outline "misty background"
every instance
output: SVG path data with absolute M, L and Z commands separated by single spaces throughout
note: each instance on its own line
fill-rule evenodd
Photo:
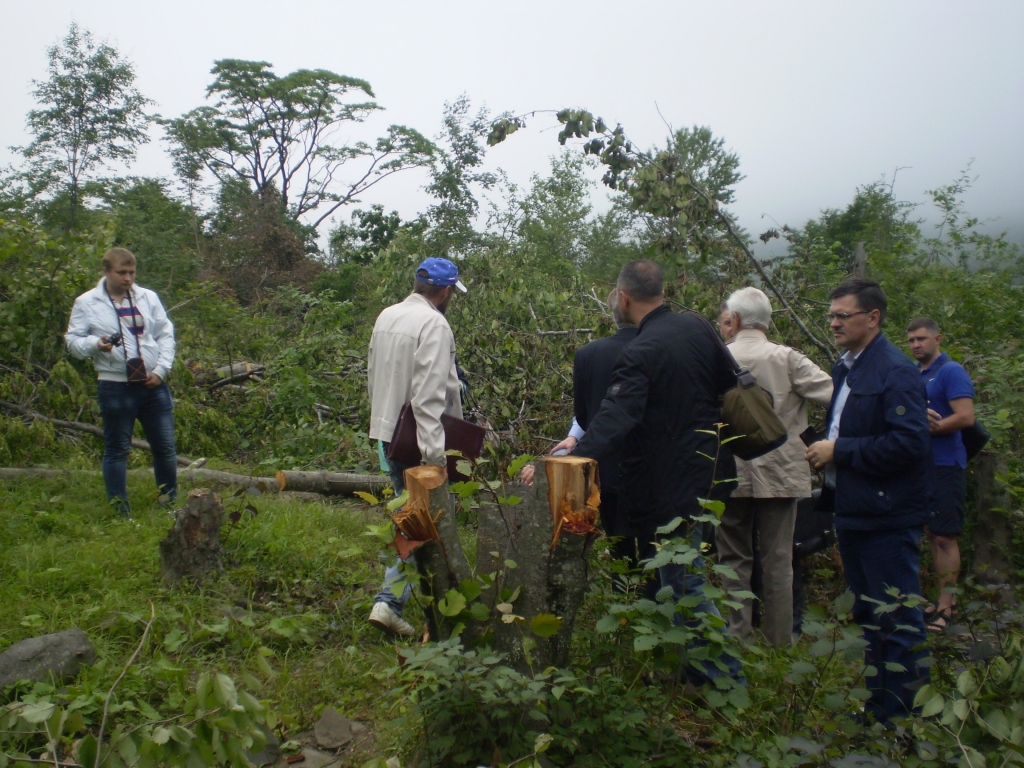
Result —
M 825 209 L 847 206 L 858 186 L 894 177 L 896 199 L 922 204 L 926 190 L 951 182 L 970 161 L 977 181 L 964 199 L 968 211 L 986 221 L 990 234 L 1008 230 L 1013 241 L 1024 242 L 1024 2 L 808 2 L 633 3 L 307 2 L 293 7 L 263 0 L 144 4 L 106 0 L 54 0 L 44 4 L 7 4 L 0 88 L 0 166 L 21 162 L 10 147 L 28 144 L 24 115 L 35 106 L 32 80 L 46 79 L 46 49 L 60 41 L 73 21 L 119 50 L 136 68 L 136 85 L 162 117 L 175 117 L 203 103 L 214 59 L 235 58 L 269 61 L 279 76 L 300 68 L 320 68 L 368 80 L 384 110 L 338 142 L 375 138 L 390 123 L 406 124 L 431 137 L 439 132 L 444 104 L 464 94 L 493 115 L 583 106 L 613 125 L 621 122 L 636 146 L 663 144 L 670 128 L 705 124 L 739 156 L 743 175 L 732 210 L 752 236 L 780 223 L 799 227 Z M 487 169 L 503 168 L 512 182 L 526 187 L 532 174 L 546 175 L 557 148 L 554 114 L 538 114 L 514 138 L 488 151 Z M 352 208 L 379 202 L 409 218 L 426 208 L 425 173 L 410 170 L 390 178 L 336 214 L 334 221 L 347 221 Z M 151 127 L 152 139 L 129 170 L 139 176 L 173 176 L 161 127 Z M 923 204 L 915 214 L 928 220 L 932 210 Z M 606 193 L 595 191 L 596 208 Z

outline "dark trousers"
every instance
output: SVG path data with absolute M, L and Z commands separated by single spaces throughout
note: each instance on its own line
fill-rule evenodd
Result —
M 929 669 L 918 664 L 928 655 L 924 647 L 926 636 L 923 614 L 918 608 L 900 607 L 893 611 L 876 613 L 879 603 L 890 604 L 896 601 L 885 590 L 895 587 L 904 595 L 921 594 L 919 564 L 921 528 L 910 528 L 886 531 L 838 530 L 838 541 L 848 587 L 856 597 L 852 617 L 863 627 L 866 642 L 865 663 L 875 669 L 875 674 L 866 678 L 866 686 L 872 695 L 864 708 L 879 721 L 886 722 L 892 717 L 910 714 L 917 689 L 929 679 Z
M 146 438 L 152 449 L 154 474 L 160 493 L 169 499 L 175 499 L 177 490 L 177 460 L 174 432 L 173 403 L 168 385 L 164 383 L 152 390 L 143 385 L 100 380 L 98 384 L 98 400 L 103 422 L 105 445 L 102 469 L 108 500 L 117 500 L 121 514 L 128 514 L 130 510 L 127 493 L 127 461 L 136 420 L 141 423 Z

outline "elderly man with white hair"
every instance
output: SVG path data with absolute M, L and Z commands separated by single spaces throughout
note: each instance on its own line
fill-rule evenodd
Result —
M 832 377 L 799 351 L 769 340 L 766 334 L 771 324 L 772 306 L 765 292 L 751 286 L 732 293 L 727 302 L 732 318 L 734 337 L 729 347 L 738 364 L 750 370 L 760 386 L 772 394 L 775 410 L 788 431 L 788 441 L 778 449 L 752 461 L 737 460 L 738 485 L 729 499 L 716 536 L 720 563 L 734 569 L 737 579 L 723 579 L 730 590 L 749 590 L 754 560 L 753 530 L 756 523 L 763 570 L 764 597 L 762 631 L 770 644 L 779 648 L 791 642 L 793 618 L 792 595 L 793 584 L 792 551 L 797 499 L 811 496 L 811 477 L 800 435 L 808 427 L 807 400 L 829 405 L 833 389 Z M 752 600 L 745 599 L 741 610 L 730 609 L 729 631 L 748 643 L 753 640 Z

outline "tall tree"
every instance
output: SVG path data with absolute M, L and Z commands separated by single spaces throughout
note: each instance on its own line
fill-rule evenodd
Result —
M 431 227 L 427 237 L 428 245 L 439 253 L 452 251 L 466 253 L 479 239 L 473 224 L 480 205 L 473 192 L 474 185 L 489 190 L 497 180 L 496 174 L 480 170 L 486 153 L 484 138 L 490 130 L 486 108 L 481 108 L 473 117 L 469 98 L 463 94 L 454 102 L 445 104 L 443 130 L 439 137 L 443 146 L 431 168 L 431 181 L 425 189 L 437 200 L 427 210 L 426 215 Z
M 323 70 L 298 70 L 279 78 L 267 62 L 226 59 L 215 62 L 206 97 L 217 99 L 213 106 L 202 106 L 176 119 L 163 121 L 173 147 L 175 166 L 193 184 L 198 169 L 206 167 L 222 184 L 231 179 L 243 179 L 259 196 L 272 195 L 286 217 L 296 220 L 310 213 L 310 223 L 314 228 L 332 215 L 336 210 L 393 173 L 429 163 L 435 150 L 431 142 L 413 129 L 395 124 L 372 144 L 360 141 L 349 146 L 334 146 L 330 138 L 382 109 L 373 99 L 369 82 Z M 354 162 L 360 166 L 350 180 L 340 181 L 342 167 Z
M 151 118 L 144 111 L 150 103 L 134 86 L 135 76 L 133 67 L 110 45 L 95 42 L 91 34 L 72 23 L 63 42 L 48 49 L 49 77 L 44 81 L 34 81 L 34 95 L 41 107 L 28 113 L 28 126 L 35 139 L 22 151 L 30 163 L 31 175 L 30 186 L 38 192 L 60 184 L 69 199 L 68 228 L 73 228 L 81 201 L 81 184 L 99 168 L 113 162 L 129 162 L 135 158 L 138 147 L 148 141 L 147 128 Z

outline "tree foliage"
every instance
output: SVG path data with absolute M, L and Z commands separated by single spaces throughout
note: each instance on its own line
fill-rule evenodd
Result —
M 28 128 L 35 138 L 22 152 L 30 162 L 29 186 L 37 193 L 57 186 L 66 192 L 68 205 L 66 226 L 74 229 L 81 200 L 81 185 L 100 168 L 114 162 L 126 162 L 134 160 L 138 146 L 149 141 L 147 130 L 150 119 L 144 109 L 151 103 L 134 86 L 135 70 L 112 46 L 95 41 L 90 33 L 72 23 L 65 38 L 47 51 L 49 76 L 45 81 L 35 81 L 33 94 L 41 107 L 28 112 Z
M 373 143 L 359 142 L 344 146 L 333 145 L 330 139 L 347 125 L 360 123 L 379 110 L 369 82 L 323 70 L 301 69 L 284 76 L 277 76 L 268 62 L 225 59 L 215 62 L 206 97 L 217 99 L 213 105 L 199 107 L 176 119 L 163 121 L 173 146 L 176 169 L 190 183 L 197 179 L 201 168 L 207 169 L 222 183 L 232 179 L 245 180 L 259 196 L 273 188 L 277 190 L 279 206 L 284 214 L 295 221 L 310 213 L 315 228 L 339 208 L 393 173 L 430 162 L 434 146 L 416 130 L 395 124 Z M 358 164 L 348 179 L 342 179 L 342 169 L 347 170 Z M 366 100 L 351 100 L 351 96 L 366 96 Z

